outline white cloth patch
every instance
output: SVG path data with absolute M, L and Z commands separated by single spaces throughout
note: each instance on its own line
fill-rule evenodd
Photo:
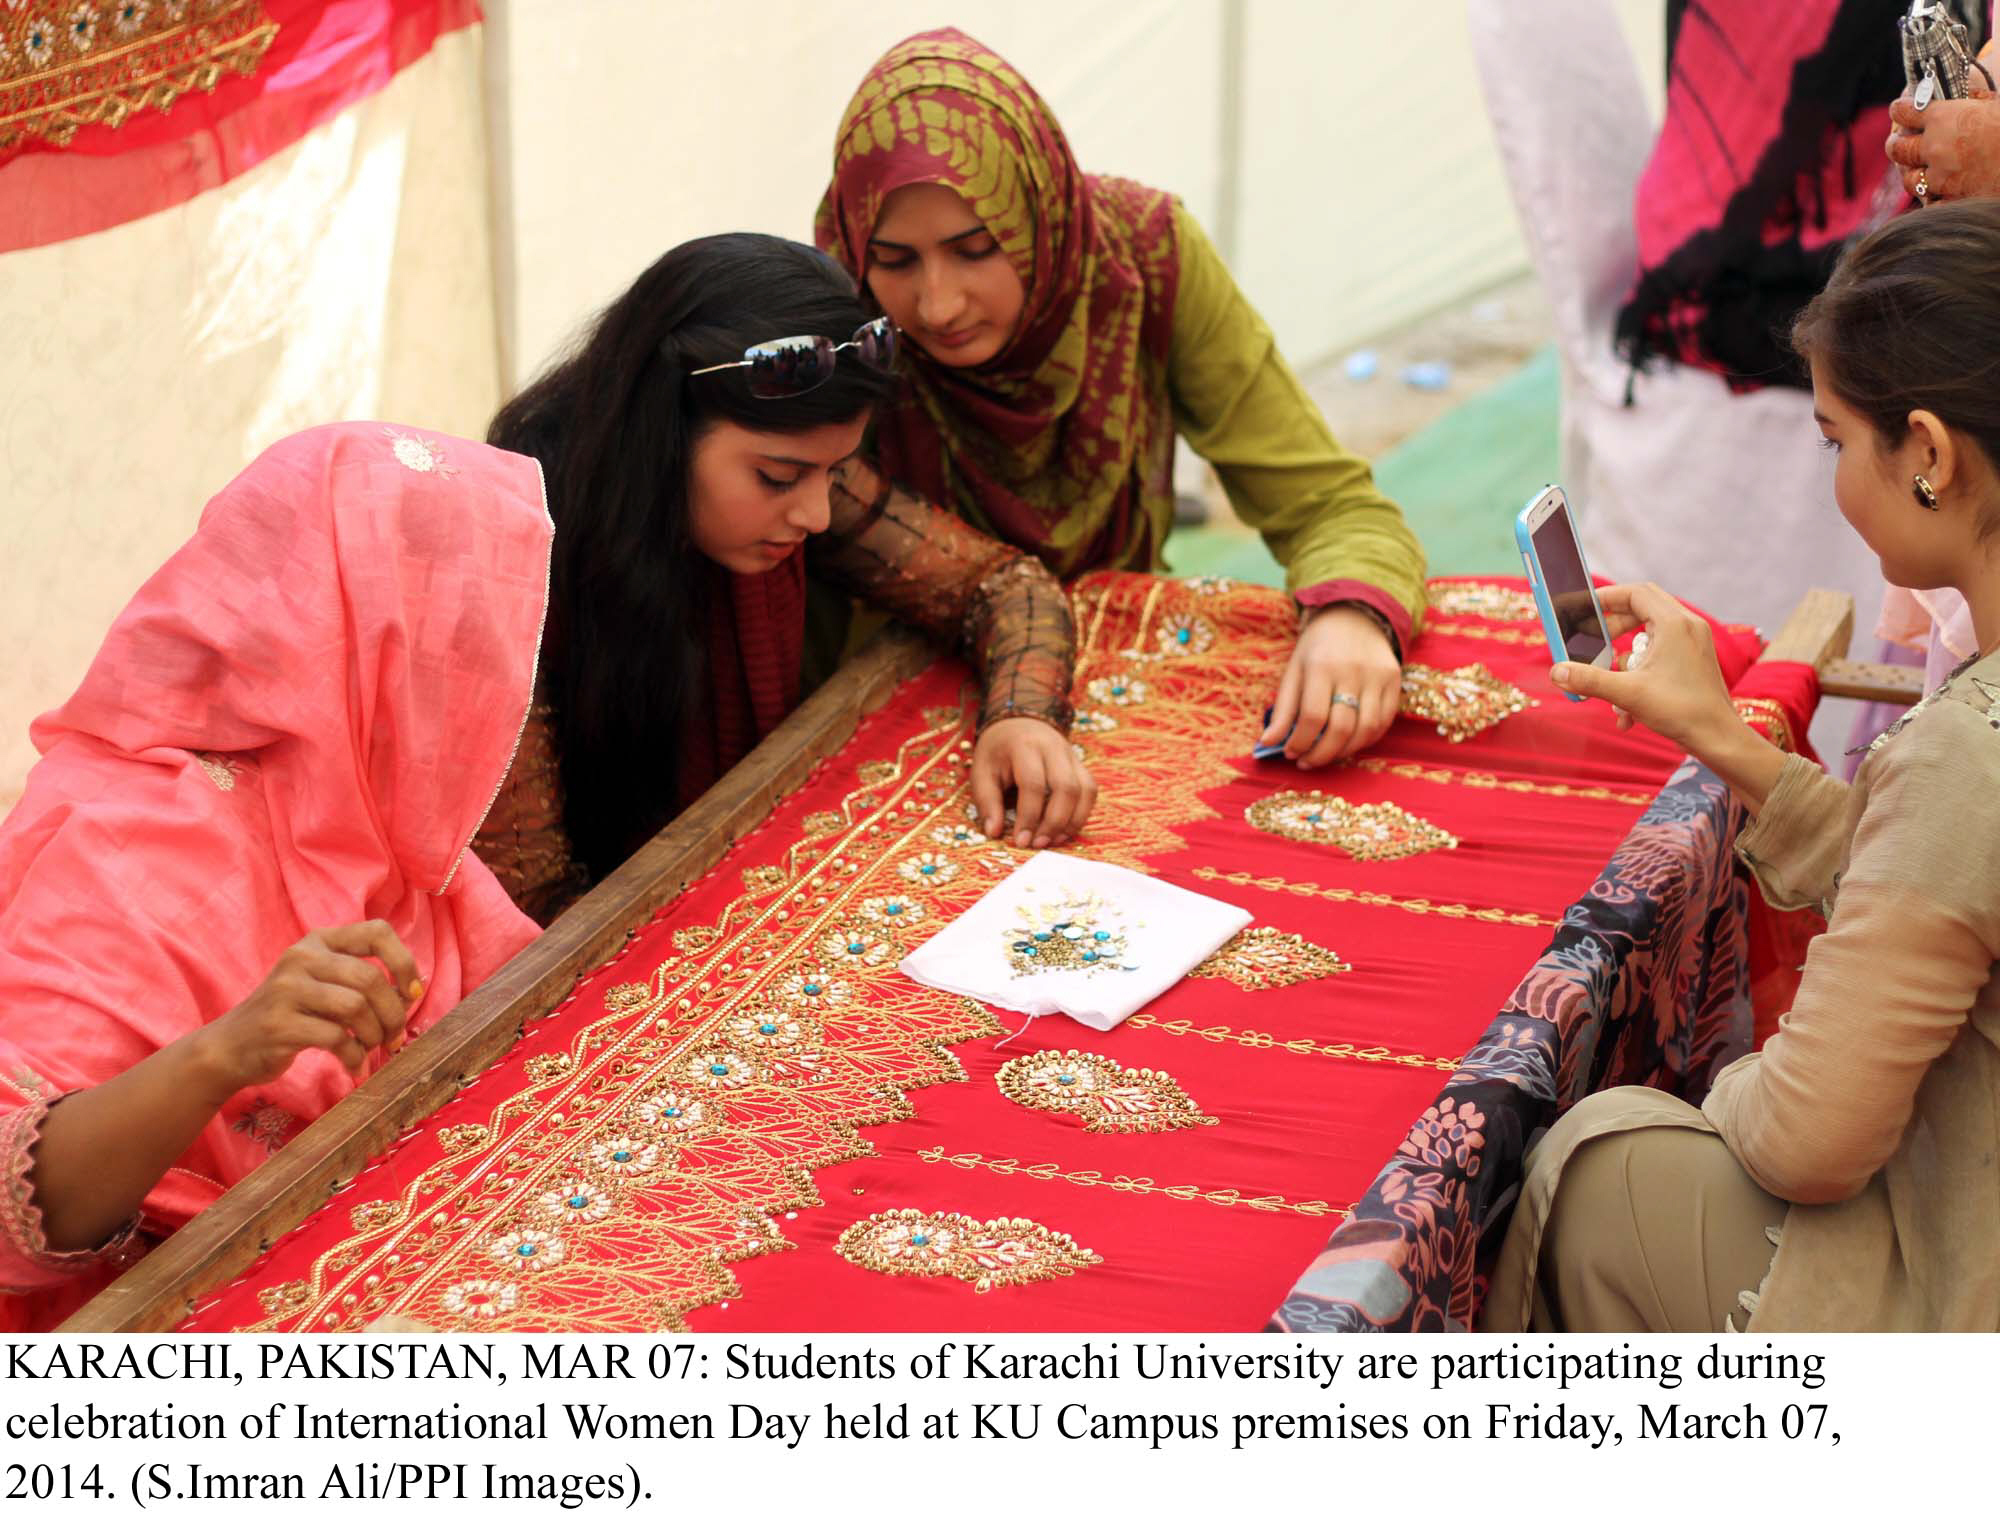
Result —
M 1110 1030 L 1169 988 L 1251 922 L 1248 911 L 1126 869 L 1045 851 L 1033 856 L 949 925 L 901 962 L 899 971 L 920 983 L 1033 1016 L 1063 1012 L 1095 1030 Z

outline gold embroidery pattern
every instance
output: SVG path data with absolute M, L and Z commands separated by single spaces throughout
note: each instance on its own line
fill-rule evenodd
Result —
M 959 1213 L 930 1213 L 909 1208 L 880 1212 L 845 1228 L 836 1245 L 837 1254 L 857 1266 L 889 1276 L 951 1277 L 971 1284 L 978 1293 L 1070 1275 L 1103 1261 L 1095 1252 L 1079 1247 L 1071 1237 L 1021 1217 L 980 1221 Z
M 1396 805 L 1387 802 L 1355 803 L 1317 791 L 1284 791 L 1264 798 L 1246 807 L 1245 818 L 1257 830 L 1296 841 L 1336 847 L 1360 861 L 1393 861 L 1437 850 L 1458 848 L 1458 838 Z
M 1797 751 L 1789 720 L 1782 705 L 1769 697 L 1735 698 L 1734 707 L 1743 720 L 1754 727 L 1763 726 L 1770 741 L 1786 753 L 1793 753 Z
M 605 1010 L 608 1015 L 647 1005 L 652 997 L 652 988 L 645 982 L 627 982 L 610 987 L 605 994 Z
M 1075 898 L 1066 893 L 1054 902 L 1016 909 L 1019 925 L 1004 930 L 1008 962 L 1016 977 L 1059 971 L 1090 973 L 1107 970 L 1130 971 L 1139 968 L 1123 962 L 1129 946 L 1126 931 L 1118 921 L 1118 910 L 1098 895 Z
M 995 1076 L 998 1088 L 1010 1101 L 1033 1110 L 1073 1113 L 1094 1133 L 1149 1133 L 1215 1125 L 1216 1118 L 1202 1114 L 1197 1104 L 1169 1074 L 1148 1068 L 1127 1068 L 1102 1055 L 1088 1052 L 1047 1050 L 1006 1062 Z
M 1192 979 L 1227 979 L 1246 991 L 1255 991 L 1287 987 L 1353 969 L 1330 949 L 1273 927 L 1261 925 L 1246 928 L 1188 973 Z
M 224 755 L 208 752 L 194 754 L 195 760 L 217 789 L 226 793 L 235 791 L 237 782 L 237 771 L 241 766 Z
M 1357 1046 L 1348 1042 L 1324 1042 L 1303 1038 L 1284 1040 L 1268 1033 L 1251 1030 L 1239 1031 L 1222 1024 L 1199 1026 L 1187 1019 L 1163 1020 L 1154 1015 L 1141 1013 L 1128 1018 L 1125 1026 L 1137 1029 L 1155 1029 L 1170 1036 L 1195 1038 L 1212 1043 L 1233 1043 L 1249 1049 L 1273 1049 L 1299 1056 L 1407 1066 L 1418 1069 L 1454 1071 L 1459 1067 L 1459 1058 L 1396 1053 L 1383 1046 Z
M 1205 654 L 1214 646 L 1217 635 L 1214 625 L 1203 617 L 1189 612 L 1167 616 L 1162 622 L 1156 634 L 1156 643 L 1161 653 L 1169 658 Z
M 1440 669 L 1416 663 L 1405 666 L 1401 712 L 1432 722 L 1449 742 L 1462 743 L 1535 703 L 1521 689 L 1494 676 L 1484 664 L 1476 663 L 1453 669 Z
M 1435 581 L 1428 586 L 1428 602 L 1432 610 L 1447 616 L 1469 616 L 1504 622 L 1534 622 L 1539 620 L 1539 612 L 1531 594 L 1523 590 L 1486 582 L 1455 582 Z
M 257 0 L 10 0 L 0 11 L 0 152 L 32 137 L 67 147 L 79 128 L 100 123 L 115 130 L 137 111 L 169 109 L 181 96 L 195 90 L 212 92 L 228 72 L 248 76 L 257 71 L 278 29 Z
M 1459 784 L 1469 788 L 1636 805 L 1650 805 L 1656 797 L 1648 793 L 1616 790 L 1599 786 L 1574 786 L 1557 782 L 1542 782 L 1516 778 L 1504 778 L 1486 771 L 1461 770 L 1446 766 L 1369 756 L 1344 760 L 1335 766 L 1356 768 L 1373 773 L 1384 773 L 1400 779 L 1439 784 Z
M 1018 1158 L 989 1158 L 975 1151 L 947 1155 L 943 1147 L 918 1150 L 915 1158 L 929 1164 L 941 1164 L 964 1170 L 987 1170 L 1003 1176 L 1022 1176 L 1041 1181 L 1060 1181 L 1080 1186 L 1103 1187 L 1121 1193 L 1164 1196 L 1186 1202 L 1202 1202 L 1225 1207 L 1243 1207 L 1270 1213 L 1290 1212 L 1309 1217 L 1345 1216 L 1352 1208 L 1352 1204 L 1336 1206 L 1320 1200 L 1293 1201 L 1276 1194 L 1251 1195 L 1235 1189 L 1204 1189 L 1194 1185 L 1161 1185 L 1153 1177 L 1106 1173 L 1093 1170 L 1065 1171 L 1057 1162 L 1023 1164 Z
M 686 1311 L 737 1294 L 731 1263 L 788 1247 L 772 1216 L 818 1203 L 812 1173 L 870 1152 L 860 1129 L 910 1116 L 912 1090 L 965 1077 L 948 1046 L 1004 1029 L 980 1006 L 899 978 L 890 958 L 846 957 L 848 943 L 907 945 L 971 905 L 1024 858 L 1005 845 L 939 831 L 965 823 L 974 720 L 954 710 L 951 724 L 905 736 L 896 749 L 894 777 L 874 771 L 783 847 L 760 839 L 762 862 L 743 872 L 743 889 L 691 937 L 653 938 L 675 949 L 612 1010 L 557 1026 L 564 1046 L 514 1063 L 513 1084 L 471 1088 L 453 1108 L 478 1108 L 477 1121 L 430 1127 L 423 1169 L 399 1195 L 404 1217 L 384 1231 L 357 1233 L 318 1249 L 301 1293 L 258 1299 L 265 1316 L 249 1329 L 354 1330 L 391 1311 L 439 1326 L 584 1331 L 685 1328 Z M 1071 596 L 1081 638 L 1078 692 L 1116 675 L 1131 681 L 1102 708 L 1144 703 L 1148 724 L 1099 733 L 1092 742 L 1116 759 L 1106 806 L 1073 851 L 1136 868 L 1185 845 L 1175 829 L 1218 816 L 1200 795 L 1227 781 L 1295 639 L 1290 603 L 1276 591 L 1245 587 L 1198 611 L 1229 635 L 1198 663 L 1138 650 L 1158 629 L 1167 592 L 1181 609 L 1195 602 L 1185 587 L 1116 574 L 1085 580 Z M 1200 1198 L 1205 1190 L 1106 1177 L 1075 1178 L 1129 1191 Z M 1249 1201 L 1229 1191 L 1209 1203 Z
M 1424 628 L 1426 633 L 1491 641 L 1511 645 L 1533 646 L 1545 642 L 1546 638 L 1540 631 L 1465 624 L 1451 621 L 1429 621 Z
M 1221 871 L 1202 865 L 1191 871 L 1196 878 L 1333 901 L 1396 909 L 1416 914 L 1529 927 L 1557 927 L 1559 920 L 1491 907 L 1475 907 L 1460 903 L 1438 903 L 1425 898 L 1402 898 L 1380 893 L 1319 886 L 1312 882 L 1291 882 L 1278 877 L 1258 877 L 1242 871 Z

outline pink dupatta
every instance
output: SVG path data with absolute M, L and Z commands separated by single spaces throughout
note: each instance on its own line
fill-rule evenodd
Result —
M 28 1155 L 49 1102 L 106 1080 L 236 1005 L 306 931 L 373 918 L 388 920 L 414 955 L 428 987 L 411 1020 L 417 1032 L 493 973 L 538 932 L 466 847 L 507 773 L 533 691 L 552 531 L 535 462 L 491 447 L 370 424 L 342 424 L 298 434 L 269 449 L 207 506 L 194 537 L 147 583 L 116 622 L 76 695 L 31 728 L 42 758 L 0 831 L 0 1290 L 40 1296 L 0 1306 L 0 1324 L 57 1319 L 106 1276 L 92 1254 L 50 1254 L 27 1185 Z M 308 1050 L 273 1084 L 233 1098 L 144 1201 L 141 1229 L 154 1238 L 187 1221 L 354 1085 L 332 1055 Z

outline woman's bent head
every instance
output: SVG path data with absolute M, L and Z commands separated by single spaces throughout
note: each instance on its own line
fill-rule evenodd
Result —
M 1841 513 L 1876 552 L 1889 582 L 1916 589 L 1959 585 L 1982 564 L 2000 524 L 2000 237 L 2000 201 L 1974 200 L 1939 205 L 1897 218 L 1856 244 L 1794 325 L 1793 344 L 1811 366 L 1816 415 L 1827 445 L 1839 453 L 1834 490 Z
M 601 876 L 671 816 L 680 803 L 676 762 L 706 683 L 706 625 L 721 595 L 721 573 L 758 576 L 786 565 L 807 535 L 826 526 L 833 469 L 859 447 L 870 413 L 893 379 L 844 350 L 820 385 L 787 396 L 756 396 L 741 361 L 747 348 L 794 336 L 821 336 L 843 344 L 869 319 L 852 282 L 834 261 L 805 245 L 767 235 L 734 233 L 693 240 L 668 252 L 605 309 L 569 354 L 499 412 L 488 439 L 542 460 L 557 530 L 551 584 L 548 679 L 560 744 L 568 826 L 579 859 Z

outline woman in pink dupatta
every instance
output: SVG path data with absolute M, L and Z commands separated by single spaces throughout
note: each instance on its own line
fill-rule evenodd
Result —
M 508 769 L 532 694 L 552 532 L 534 462 L 487 446 L 362 423 L 298 434 L 269 449 L 206 507 L 197 531 L 126 607 L 72 700 L 33 724 L 41 760 L 0 831 L 0 1326 L 43 1329 L 67 1315 L 121 1266 L 205 1207 L 350 1090 L 370 1057 L 445 1013 L 537 933 L 467 847 Z

